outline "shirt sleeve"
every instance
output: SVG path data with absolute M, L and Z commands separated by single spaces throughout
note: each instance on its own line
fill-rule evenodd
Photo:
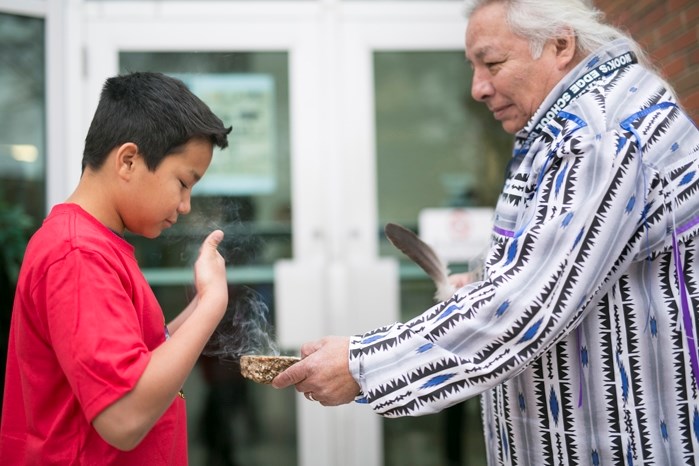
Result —
M 362 388 L 361 401 L 369 404 L 379 414 L 390 417 L 435 413 L 495 386 L 523 371 L 529 363 L 570 332 L 641 248 L 645 206 L 650 201 L 645 190 L 654 174 L 644 166 L 633 141 L 615 130 L 595 135 L 578 121 L 570 121 L 557 137 L 540 145 L 530 165 L 513 173 L 503 191 L 497 211 L 511 211 L 516 221 L 499 228 L 496 216 L 495 239 L 487 260 L 484 280 L 460 289 L 451 299 L 438 304 L 407 323 L 398 323 L 352 337 L 350 344 L 350 370 Z
M 73 250 L 62 260 L 52 265 L 46 274 L 44 283 L 47 326 L 49 337 L 59 363 L 87 418 L 90 423 L 99 412 L 131 390 L 139 379 L 150 359 L 150 354 L 144 342 L 142 324 L 129 292 L 131 286 L 127 274 L 121 273 L 102 256 L 91 251 Z

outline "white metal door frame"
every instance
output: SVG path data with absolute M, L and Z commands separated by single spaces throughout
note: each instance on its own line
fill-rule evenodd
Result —
M 45 198 L 47 209 L 66 198 L 70 191 L 68 181 L 70 169 L 65 160 L 66 154 L 70 152 L 67 135 L 70 131 L 70 122 L 65 116 L 70 113 L 67 107 L 69 102 L 67 98 L 70 82 L 78 83 L 80 68 L 74 60 L 76 55 L 70 53 L 71 47 L 70 42 L 79 31 L 71 25 L 76 0 L 0 0 L 0 13 L 41 18 L 45 20 L 45 58 L 46 138 L 46 193 Z M 81 165 L 75 165 L 76 170 Z

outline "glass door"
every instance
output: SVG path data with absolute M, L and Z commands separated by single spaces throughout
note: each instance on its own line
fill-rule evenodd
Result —
M 233 127 L 230 150 L 215 154 L 215 163 L 198 188 L 189 219 L 155 242 L 134 238 L 148 277 L 165 309 L 180 309 L 191 294 L 191 266 L 200 237 L 213 226 L 226 229 L 232 310 L 242 309 L 269 324 L 279 351 L 293 355 L 302 343 L 329 334 L 353 334 L 390 322 L 407 319 L 430 306 L 433 289 L 425 276 L 385 242 L 382 229 L 389 220 L 417 230 L 419 213 L 425 208 L 491 206 L 502 172 L 492 154 L 499 149 L 497 138 L 481 143 L 484 117 L 468 104 L 469 71 L 463 58 L 464 21 L 460 1 L 429 1 L 377 2 L 365 0 L 261 1 L 135 1 L 100 0 L 80 4 L 85 50 L 78 54 L 85 73 L 78 93 L 82 120 L 69 137 L 75 146 L 87 129 L 104 79 L 120 72 L 152 70 L 180 76 Z M 231 359 L 213 356 L 202 360 L 186 386 L 190 424 L 190 464 L 292 465 L 311 466 L 449 465 L 457 457 L 467 464 L 484 464 L 477 400 L 456 410 L 420 419 L 383 420 L 364 406 L 321 407 L 290 390 L 279 391 L 241 379 Z
M 231 465 L 304 464 L 299 447 L 297 396 L 294 390 L 279 391 L 241 378 L 237 357 L 248 352 L 294 354 L 298 348 L 276 337 L 280 316 L 275 298 L 275 263 L 296 257 L 309 247 L 297 234 L 299 221 L 312 222 L 318 211 L 303 198 L 316 200 L 319 180 L 302 168 L 318 157 L 319 151 L 307 134 L 319 118 L 313 109 L 315 77 L 300 77 L 299 73 L 316 52 L 312 32 L 301 21 L 252 21 L 263 16 L 261 7 L 227 3 L 174 2 L 166 6 L 158 2 L 101 2 L 85 4 L 86 67 L 87 75 L 85 117 L 90 119 L 103 81 L 111 75 L 133 71 L 156 71 L 179 77 L 232 128 L 228 149 L 216 152 L 208 173 L 193 191 L 192 213 L 155 241 L 131 237 L 145 273 L 168 317 L 179 311 L 192 296 L 192 265 L 201 241 L 208 231 L 219 227 L 226 233 L 221 249 L 229 265 L 229 309 L 219 330 L 184 387 L 188 402 L 190 465 Z M 264 334 L 268 340 L 252 339 L 252 334 Z M 296 180 L 300 169 L 305 179 Z M 297 182 L 304 190 L 293 189 Z M 304 318 L 300 309 L 295 317 Z
M 345 87 L 345 127 L 361 127 L 350 123 L 368 120 L 372 124 L 362 127 L 366 134 L 346 134 L 345 146 L 350 148 L 341 159 L 354 163 L 352 152 L 368 154 L 363 170 L 372 174 L 371 218 L 362 215 L 360 206 L 353 212 L 375 233 L 377 257 L 398 261 L 399 313 L 393 320 L 407 321 L 432 306 L 435 288 L 426 275 L 385 239 L 381 230 L 387 222 L 399 223 L 420 234 L 420 220 L 426 210 L 437 210 L 462 217 L 494 207 L 503 177 L 510 141 L 484 109 L 470 98 L 470 69 L 464 57 L 463 44 L 465 24 L 456 4 L 444 2 L 433 5 L 418 3 L 401 5 L 402 17 L 397 20 L 393 9 L 358 10 L 345 29 L 343 61 L 348 70 L 353 70 L 352 84 Z M 389 466 L 422 465 L 440 466 L 486 464 L 479 401 L 477 397 L 435 415 L 412 418 L 388 419 L 382 421 L 382 464 Z M 454 272 L 469 269 L 469 259 L 452 263 L 448 266 Z M 368 97 L 352 94 L 349 89 L 361 89 Z
M 259 354 L 293 353 L 294 348 L 279 347 L 271 331 L 275 328 L 273 264 L 292 255 L 289 113 L 288 52 L 284 51 L 119 51 L 119 72 L 137 71 L 157 71 L 179 77 L 233 128 L 227 149 L 216 153 L 207 174 L 193 189 L 192 213 L 156 241 L 135 237 L 130 238 L 140 255 L 139 261 L 146 270 L 146 275 L 166 313 L 182 309 L 191 295 L 191 267 L 201 241 L 211 229 L 220 228 L 226 233 L 220 248 L 230 267 L 229 306 L 226 317 L 198 363 L 197 372 L 189 378 L 185 391 L 201 405 L 190 403 L 191 429 L 190 455 L 194 464 L 231 464 L 236 459 L 242 464 L 281 464 L 297 457 L 294 394 L 290 391 L 278 392 L 247 381 L 239 374 L 238 356 L 252 352 Z
M 425 213 L 441 213 L 448 221 L 436 226 L 440 231 L 456 229 L 462 232 L 468 242 L 458 246 L 459 256 L 440 249 L 438 243 L 432 243 L 453 272 L 468 270 L 477 257 L 468 254 L 480 225 L 473 225 L 469 218 L 475 215 L 484 220 L 485 239 L 491 234 L 487 224 L 499 190 L 510 142 L 497 125 L 489 124 L 489 116 L 469 96 L 470 70 L 461 51 L 378 50 L 373 53 L 376 121 L 376 154 L 379 225 L 394 221 L 420 234 L 429 242 L 425 222 L 431 220 Z M 479 400 L 474 398 L 430 416 L 384 420 L 384 452 L 387 466 L 422 465 L 486 465 Z M 380 242 L 380 254 L 400 261 L 400 321 L 406 321 L 415 317 L 434 304 L 435 287 L 425 274 L 387 241 Z M 483 244 L 474 251 L 480 252 Z

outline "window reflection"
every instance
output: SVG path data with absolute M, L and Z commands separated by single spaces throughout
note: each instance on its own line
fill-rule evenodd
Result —
M 45 211 L 45 107 L 44 20 L 4 14 L 0 14 L 0 121 L 0 180 L 0 203 L 20 208 L 33 218 L 34 224 L 43 219 Z

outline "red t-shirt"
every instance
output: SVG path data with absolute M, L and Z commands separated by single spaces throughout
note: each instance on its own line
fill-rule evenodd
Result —
M 36 465 L 187 465 L 186 414 L 184 400 L 178 397 L 139 445 L 131 452 L 123 452 L 107 444 L 90 424 L 100 412 L 132 389 L 147 366 L 153 350 L 165 340 L 165 324 L 162 310 L 138 266 L 132 246 L 75 204 L 62 204 L 54 207 L 42 226 L 30 240 L 21 269 L 13 309 L 0 436 L 0 457 L 3 465 L 27 464 Z

